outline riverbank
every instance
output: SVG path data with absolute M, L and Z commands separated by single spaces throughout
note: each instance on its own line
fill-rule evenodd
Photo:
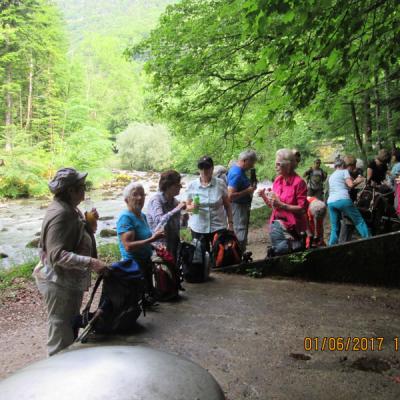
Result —
M 24 288 L 25 285 L 32 280 L 31 275 L 34 267 L 38 261 L 38 257 L 32 257 L 32 259 L 19 265 L 12 266 L 11 268 L 0 270 L 0 303 L 9 297 L 14 297 L 14 292 Z M 271 211 L 265 206 L 255 209 L 253 209 L 251 213 L 249 235 L 249 250 L 253 252 L 254 258 L 261 258 L 265 255 L 265 251 L 267 244 L 267 236 L 264 227 Z M 110 262 L 117 261 L 120 256 L 118 247 L 116 243 L 116 238 L 112 238 L 110 243 L 102 244 L 98 246 L 99 257 L 106 262 Z M 191 236 L 187 229 L 182 229 L 181 235 L 183 240 L 186 240 Z
M 5 269 L 31 261 L 38 256 L 37 246 L 38 244 L 42 221 L 51 198 L 13 200 L 0 203 L 0 270 Z M 130 181 L 141 182 L 147 194 L 144 208 L 146 212 L 147 201 L 158 189 L 159 174 L 154 172 L 128 171 L 114 170 L 115 174 L 113 180 L 103 185 L 101 189 L 92 190 L 86 193 L 87 203 L 82 203 L 80 207 L 83 212 L 90 202 L 98 210 L 100 217 L 96 239 L 99 245 L 115 242 L 115 228 L 118 214 L 126 207 L 122 196 L 123 189 Z M 185 189 L 190 181 L 194 179 L 194 175 L 184 175 L 182 179 L 183 188 L 181 192 L 181 198 L 184 198 Z M 263 205 L 262 199 L 255 195 L 252 206 L 254 210 Z M 260 182 L 259 187 L 268 187 L 271 182 Z

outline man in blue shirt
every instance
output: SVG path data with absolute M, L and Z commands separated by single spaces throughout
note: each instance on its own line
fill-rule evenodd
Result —
M 229 198 L 232 203 L 233 220 L 234 230 L 240 245 L 243 252 L 246 250 L 250 210 L 253 194 L 256 189 L 256 185 L 252 185 L 245 172 L 253 168 L 257 160 L 257 156 L 255 152 L 251 150 L 246 150 L 240 154 L 237 162 L 230 169 L 228 173 L 228 194 Z

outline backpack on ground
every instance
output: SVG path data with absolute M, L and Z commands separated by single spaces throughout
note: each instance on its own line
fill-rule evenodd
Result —
M 213 240 L 212 247 L 213 261 L 216 268 L 228 266 L 238 264 L 240 264 L 242 260 L 242 253 L 236 236 L 233 232 L 225 231 L 215 233 Z
M 85 328 L 83 332 L 77 339 L 77 341 L 83 341 L 92 330 L 98 333 L 120 333 L 127 332 L 135 327 L 136 321 L 143 310 L 144 313 L 143 302 L 145 287 L 144 277 L 137 263 L 133 260 L 124 260 L 124 261 L 113 263 L 111 268 L 98 277 L 95 284 L 88 302 L 81 315 L 75 320 L 74 327 L 77 333 L 80 328 Z M 103 280 L 102 291 L 98 307 L 94 313 L 90 312 L 90 308 L 97 290 Z
M 204 240 L 200 239 L 193 239 L 192 243 L 183 242 L 180 244 L 178 265 L 181 267 L 182 273 L 184 280 L 190 283 L 196 283 L 205 282 L 209 278 L 210 268 L 210 256 L 206 249 Z
M 175 299 L 179 296 L 179 291 L 181 288 L 181 276 L 173 257 L 167 250 L 156 248 L 156 256 L 152 257 L 153 265 L 153 282 L 157 300 L 162 301 L 167 301 Z

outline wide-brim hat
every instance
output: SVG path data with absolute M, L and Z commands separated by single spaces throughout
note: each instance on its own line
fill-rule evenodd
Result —
M 75 185 L 78 182 L 85 179 L 89 173 L 83 172 L 79 172 L 72 168 L 62 168 L 57 171 L 53 179 L 49 182 L 48 186 L 50 190 L 53 194 L 57 194 L 62 192 L 68 188 Z

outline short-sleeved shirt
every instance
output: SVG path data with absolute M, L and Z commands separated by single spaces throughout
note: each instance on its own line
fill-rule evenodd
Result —
M 400 162 L 396 162 L 392 167 L 391 172 L 390 182 L 391 181 L 393 187 L 395 184 L 395 179 L 400 176 Z
M 251 186 L 251 183 L 245 172 L 246 171 L 237 165 L 233 165 L 230 169 L 228 173 L 227 180 L 228 187 L 235 189 L 238 193 L 246 189 Z M 245 204 L 250 204 L 252 200 L 252 195 L 247 195 L 234 200 L 233 201 L 234 203 Z
M 283 203 L 291 205 L 298 205 L 306 211 L 308 207 L 307 194 L 307 186 L 304 180 L 296 174 L 286 178 L 279 176 L 274 180 L 273 187 L 273 191 Z M 290 211 L 278 208 L 273 210 L 270 221 L 270 223 L 276 220 L 280 220 L 290 230 L 294 230 L 298 233 L 304 232 L 306 229 L 306 218 L 305 214 L 294 213 Z
M 332 174 L 329 178 L 329 191 L 328 204 L 340 200 L 350 199 L 349 189 L 346 183 L 346 179 L 351 178 L 348 169 L 339 169 L 332 173 Z
M 225 209 L 223 203 L 223 197 L 227 195 L 227 188 L 225 182 L 219 178 L 213 177 L 207 186 L 202 186 L 199 178 L 191 182 L 188 187 L 186 194 L 187 200 L 193 200 L 194 196 L 198 194 L 200 201 L 199 210 L 198 214 L 191 214 L 188 224 L 193 231 L 199 233 L 212 233 L 227 228 L 227 219 Z
M 314 190 L 321 190 L 323 189 L 323 185 L 326 178 L 326 176 L 325 172 L 321 169 L 316 169 L 312 168 L 306 172 L 307 178 L 307 185 L 309 189 Z
M 145 245 L 134 251 L 126 251 L 121 240 L 121 234 L 132 231 L 135 233 L 135 241 L 145 240 L 151 237 L 152 233 L 147 221 L 145 214 L 141 212 L 141 217 L 136 216 L 134 213 L 128 210 L 124 210 L 119 216 L 117 222 L 118 243 L 122 259 L 133 259 L 139 262 L 144 261 L 144 262 L 149 261 L 152 255 L 152 248 L 150 244 Z
M 375 182 L 376 184 L 380 184 L 386 179 L 386 175 L 388 168 L 387 164 L 381 163 L 383 164 L 378 165 L 375 160 L 372 160 L 368 165 L 368 166 L 372 171 L 371 181 Z

